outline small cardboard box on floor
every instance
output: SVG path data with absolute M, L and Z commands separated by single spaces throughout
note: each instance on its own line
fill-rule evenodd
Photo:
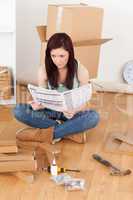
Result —
M 111 39 L 98 39 L 95 38 L 86 40 L 78 41 L 80 40 L 73 42 L 74 46 L 75 54 L 76 59 L 78 60 L 88 69 L 90 78 L 96 78 L 97 74 L 99 61 L 100 51 L 100 45 L 110 40 Z M 42 65 L 44 64 L 45 56 L 45 51 L 47 43 L 46 38 L 46 33 L 47 27 L 45 26 L 37 26 L 37 32 L 38 32 L 41 43 L 40 58 L 40 65 Z

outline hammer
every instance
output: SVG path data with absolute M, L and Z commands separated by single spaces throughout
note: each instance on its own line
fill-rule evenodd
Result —
M 110 171 L 110 175 L 115 176 L 123 176 L 131 174 L 132 171 L 129 169 L 125 170 L 121 170 L 113 165 L 112 163 L 104 159 L 100 156 L 97 154 L 93 154 L 92 157 L 99 162 L 109 168 L 110 168 L 111 172 Z

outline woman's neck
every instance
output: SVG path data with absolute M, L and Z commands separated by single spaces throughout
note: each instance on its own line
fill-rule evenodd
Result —
M 59 81 L 57 82 L 62 83 L 64 83 L 66 79 L 67 73 L 67 67 L 63 68 L 57 71 L 59 71 Z

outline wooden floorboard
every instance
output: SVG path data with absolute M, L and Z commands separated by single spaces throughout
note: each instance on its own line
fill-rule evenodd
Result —
M 126 114 L 124 114 L 117 110 L 114 101 L 115 93 L 98 93 L 98 95 L 91 104 L 91 107 L 96 109 L 100 113 L 101 117 L 99 125 L 95 128 L 89 131 L 87 137 L 87 144 L 77 144 L 69 140 L 64 140 L 57 144 L 61 149 L 61 153 L 58 159 L 58 163 L 61 167 L 72 168 L 72 169 L 76 168 L 81 170 L 81 173 L 70 173 L 73 177 L 82 178 L 85 180 L 85 189 L 82 191 L 73 191 L 69 192 L 62 186 L 57 185 L 50 179 L 50 175 L 46 172 L 36 172 L 34 176 L 35 178 L 33 183 L 29 183 L 25 182 L 13 175 L 8 173 L 0 174 L 0 199 L 3 200 L 49 200 L 105 200 L 133 200 L 133 174 L 123 177 L 114 176 L 110 176 L 110 170 L 99 163 L 92 158 L 92 154 L 97 153 L 101 155 L 109 160 L 114 164 L 122 169 L 129 169 L 133 170 L 133 157 L 125 153 L 121 154 L 108 152 L 104 150 L 104 145 L 107 136 L 109 132 L 118 131 L 124 131 L 133 130 L 133 117 L 130 112 L 130 117 Z M 16 131 L 24 125 L 13 118 L 12 111 L 12 107 L 4 107 L 0 106 L 0 139 L 10 138 L 8 139 L 15 138 Z M 19 90 L 18 102 L 24 102 L 28 99 L 25 88 L 21 89 L 23 91 Z M 121 104 L 124 105 L 126 101 L 122 100 Z

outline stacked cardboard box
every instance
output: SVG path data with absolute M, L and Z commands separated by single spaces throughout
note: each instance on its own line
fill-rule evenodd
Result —
M 8 67 L 4 66 L 0 66 L 0 99 L 11 99 L 12 93 L 12 81 L 11 72 Z
M 37 164 L 35 158 L 34 160 L 34 156 L 33 152 L 23 151 L 18 150 L 16 142 L 13 140 L 0 140 L 0 173 L 5 172 L 9 172 L 26 171 L 35 171 L 37 168 Z
M 90 78 L 95 78 L 97 75 L 99 61 L 100 51 L 100 45 L 107 41 L 111 39 L 101 39 L 102 26 L 103 16 L 103 10 L 102 8 L 90 7 L 87 5 L 76 4 L 74 5 L 50 5 L 48 6 L 48 10 L 47 27 L 45 26 L 38 26 L 37 29 L 40 37 L 41 43 L 41 56 L 40 65 L 44 64 L 46 42 L 52 34 L 56 33 L 57 32 L 65 32 L 70 35 L 73 41 L 75 50 L 75 57 L 88 69 L 90 76 Z

